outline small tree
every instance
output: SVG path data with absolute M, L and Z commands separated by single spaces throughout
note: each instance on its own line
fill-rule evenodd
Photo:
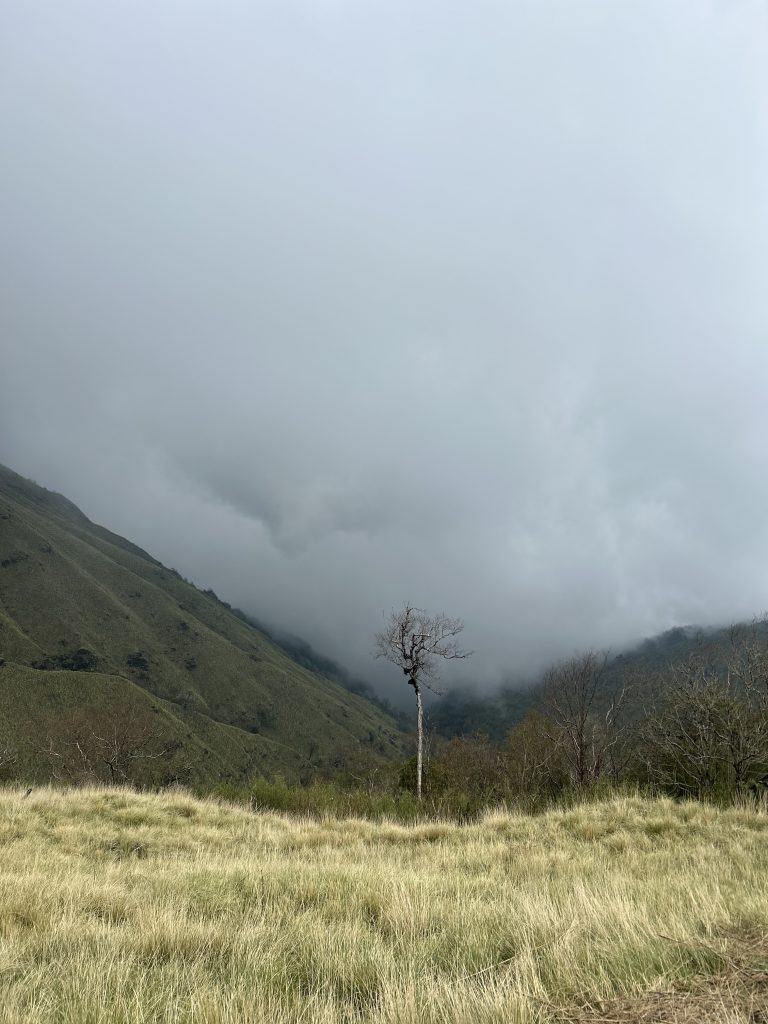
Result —
M 531 709 L 525 718 L 515 724 L 508 732 L 505 747 L 505 756 L 508 786 L 516 796 L 542 797 L 555 795 L 566 787 L 570 776 L 568 760 L 565 755 L 561 733 L 553 732 L 550 720 L 539 711 Z
M 434 685 L 438 672 L 439 660 L 464 659 L 472 653 L 459 648 L 456 637 L 464 628 L 462 620 L 441 614 L 430 616 L 423 610 L 407 604 L 400 610 L 393 610 L 382 631 L 376 634 L 376 656 L 385 658 L 400 668 L 415 692 L 417 708 L 417 750 L 416 783 L 417 798 L 421 800 L 422 792 L 423 732 L 423 707 L 421 691 L 422 686 L 437 692 Z
M 162 748 L 150 731 L 139 723 L 127 719 L 114 724 L 110 733 L 100 735 L 87 725 L 76 728 L 73 722 L 68 736 L 55 741 L 49 737 L 48 746 L 41 751 L 48 759 L 52 777 L 58 780 L 65 780 L 73 784 L 109 782 L 113 784 L 134 784 L 146 778 L 146 772 L 141 771 L 141 763 L 165 758 L 180 746 L 177 740 Z
M 0 770 L 15 764 L 17 760 L 16 753 L 12 747 L 8 745 L 9 746 L 0 747 Z
M 618 749 L 623 733 L 620 717 L 626 703 L 629 687 L 623 677 L 613 686 L 608 682 L 608 654 L 589 651 L 556 664 L 545 673 L 541 686 L 542 707 L 554 726 L 553 741 L 561 746 L 568 768 L 572 785 L 577 788 L 587 787 L 603 774 L 615 774 Z
M 768 779 L 768 709 L 761 692 L 736 661 L 731 661 L 724 676 L 718 665 L 710 665 L 700 659 L 692 658 L 689 662 L 670 667 L 661 676 L 661 702 L 644 726 L 641 746 L 649 778 L 676 795 L 694 796 L 700 799 L 729 797 L 753 787 L 762 789 Z

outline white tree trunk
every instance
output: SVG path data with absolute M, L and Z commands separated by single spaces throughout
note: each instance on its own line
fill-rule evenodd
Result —
M 416 777 L 416 791 L 417 799 L 421 801 L 422 795 L 422 773 L 423 751 L 423 710 L 421 694 L 418 686 L 414 683 L 417 705 L 417 754 Z

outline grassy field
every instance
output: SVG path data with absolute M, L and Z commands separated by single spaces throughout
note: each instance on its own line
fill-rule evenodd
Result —
M 440 822 L 405 826 L 388 822 L 292 818 L 194 799 L 184 793 L 149 795 L 119 790 L 7 790 L 0 792 L 0 1023 L 8 1024 L 144 1024 L 160 1022 L 299 1024 L 366 1021 L 393 1024 L 494 1024 L 540 1021 L 766 1021 L 768 1008 L 768 814 L 627 798 L 531 817 L 498 811 L 469 826 Z

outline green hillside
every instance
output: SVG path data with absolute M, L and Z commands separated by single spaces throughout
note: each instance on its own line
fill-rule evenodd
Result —
M 0 466 L 0 660 L 0 738 L 17 736 L 24 747 L 33 718 L 38 739 L 61 732 L 58 704 L 99 720 L 98 729 L 113 728 L 115 715 L 152 716 L 155 733 L 163 733 L 164 745 L 181 742 L 196 775 L 241 775 L 254 770 L 299 774 L 327 770 L 362 759 L 391 757 L 400 753 L 400 737 L 392 719 L 378 708 L 297 663 L 256 628 L 237 617 L 210 592 L 202 592 L 132 543 L 94 524 L 69 501 Z M 39 763 L 29 752 L 18 757 Z

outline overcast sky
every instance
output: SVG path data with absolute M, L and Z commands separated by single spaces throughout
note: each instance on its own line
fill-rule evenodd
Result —
M 474 656 L 462 675 L 486 686 L 587 646 L 618 646 L 677 624 L 727 622 L 768 608 L 768 15 L 765 0 L 60 0 L 0 0 L 0 461 L 73 499 L 93 519 L 127 536 L 202 586 L 309 641 L 380 684 L 393 674 L 369 658 L 382 613 L 405 600 L 464 618 Z

